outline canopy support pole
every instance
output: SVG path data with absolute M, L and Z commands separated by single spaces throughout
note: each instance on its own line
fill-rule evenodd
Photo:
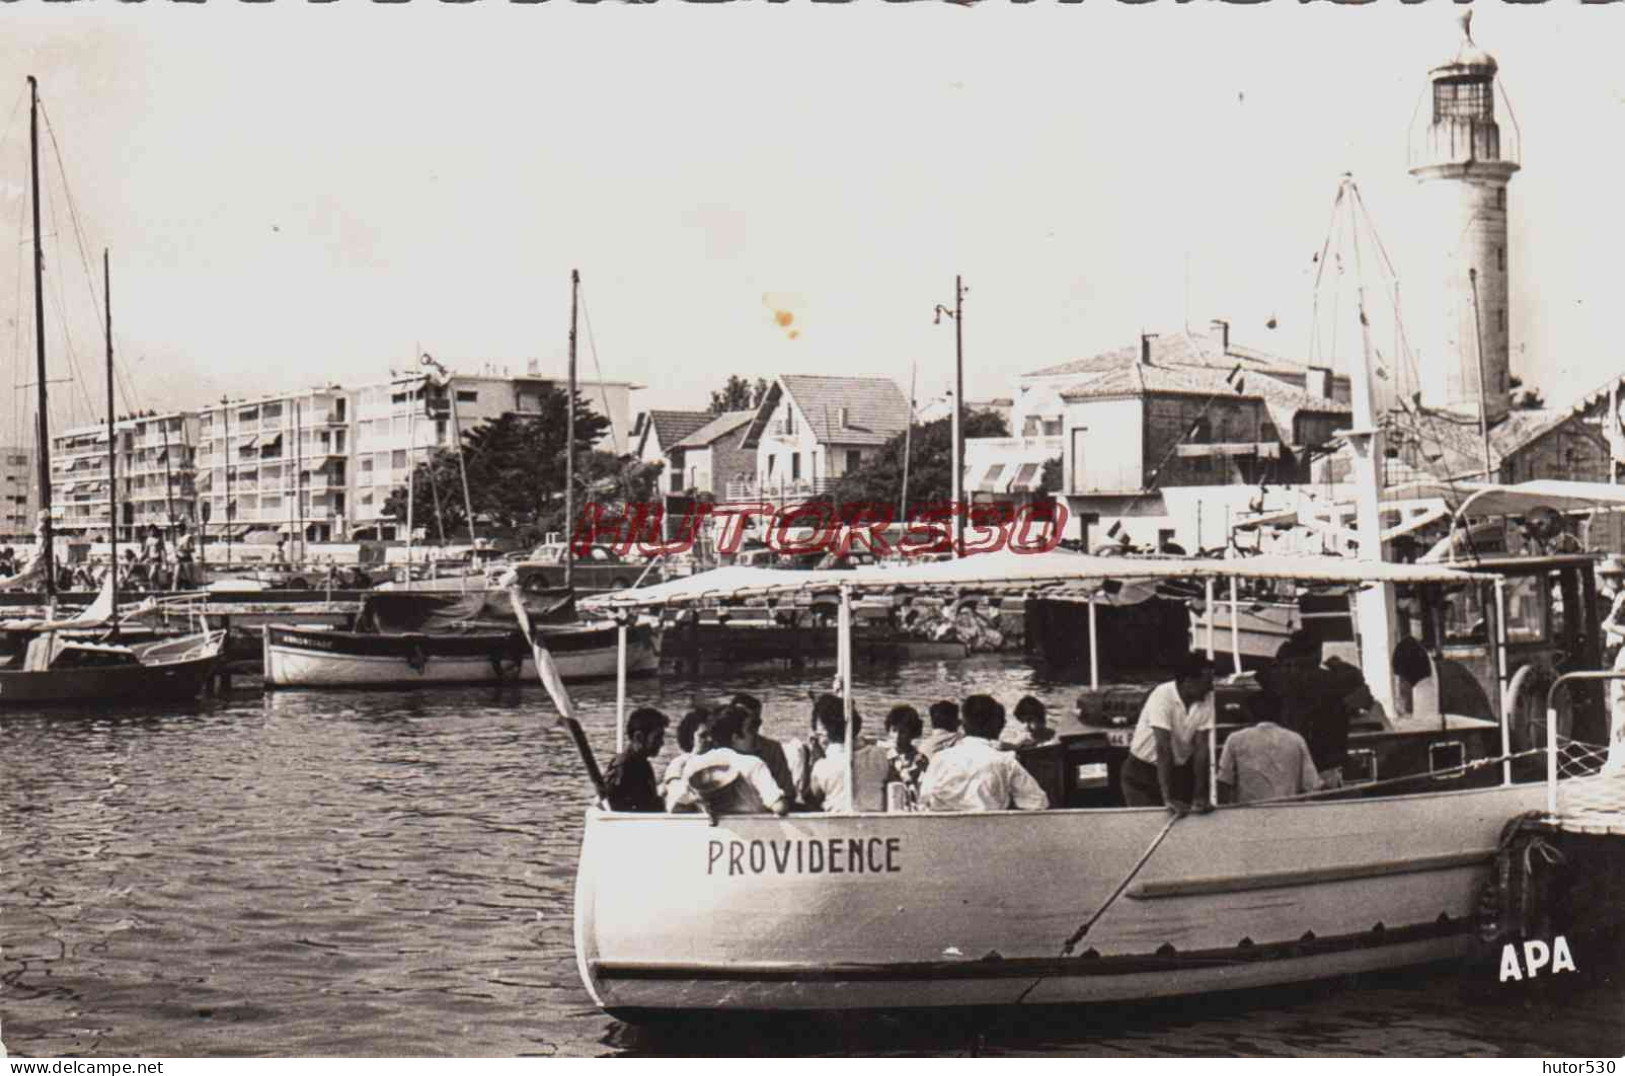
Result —
M 1204 609 L 1206 620 L 1206 656 L 1210 662 L 1215 658 L 1215 636 L 1214 613 L 1215 589 L 1213 577 L 1207 577 L 1204 581 L 1205 598 Z
M 617 754 L 624 750 L 625 744 L 627 688 L 627 660 L 628 634 L 627 613 L 617 617 L 617 739 Z
M 857 791 L 855 785 L 855 756 L 857 744 L 852 695 L 852 612 L 850 587 L 843 585 L 840 590 L 840 601 L 838 617 L 838 664 L 846 729 L 846 782 L 848 790 L 848 813 L 855 813 L 857 809 Z
M 1088 598 L 1088 615 L 1090 666 L 1090 687 L 1098 690 L 1100 682 L 1097 612 L 1095 595 L 1091 592 Z
M 1509 728 L 1510 713 L 1506 693 L 1508 678 L 1506 645 L 1507 641 L 1506 620 L 1507 607 L 1506 596 L 1506 578 L 1498 574 L 1494 579 L 1496 606 L 1496 641 L 1499 688 L 1497 695 L 1501 703 L 1499 707 L 1503 784 L 1509 786 L 1512 782 L 1510 733 Z
M 1229 590 L 1231 625 L 1230 630 L 1234 674 L 1239 676 L 1242 671 L 1242 656 L 1240 642 L 1239 619 L 1239 586 L 1237 578 L 1233 574 L 1229 581 Z

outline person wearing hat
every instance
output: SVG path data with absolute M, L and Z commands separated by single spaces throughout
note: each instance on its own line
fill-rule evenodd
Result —
M 743 752 L 750 739 L 746 731 L 749 714 L 743 707 L 730 705 L 712 717 L 709 726 L 712 744 L 708 750 L 691 758 L 684 770 L 684 779 L 710 815 L 762 813 L 787 814 L 790 806 L 764 760 Z

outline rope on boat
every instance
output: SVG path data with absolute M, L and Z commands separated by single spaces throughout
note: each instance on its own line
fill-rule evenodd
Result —
M 1137 875 L 1183 815 L 1173 815 L 1144 852 L 1139 859 L 1100 908 L 1064 942 L 1060 956 L 1070 956 L 1076 945 L 1100 917 L 1111 907 Z

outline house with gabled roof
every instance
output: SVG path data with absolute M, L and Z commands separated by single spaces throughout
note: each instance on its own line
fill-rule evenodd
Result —
M 774 380 L 746 429 L 741 447 L 755 451 L 754 475 L 750 482 L 729 481 L 726 492 L 729 500 L 802 498 L 826 492 L 836 480 L 859 467 L 892 438 L 905 431 L 910 421 L 909 402 L 895 383 L 887 378 L 808 375 L 780 375 Z
M 690 491 L 714 495 L 725 492 L 725 484 L 730 481 L 752 481 L 755 473 L 756 451 L 743 446 L 746 430 L 756 413 L 753 408 L 722 413 L 672 446 L 668 451 L 667 490 L 674 495 Z
M 638 415 L 634 428 L 632 441 L 634 454 L 643 463 L 664 463 L 669 473 L 672 469 L 668 452 L 685 437 L 704 426 L 716 416 L 708 411 L 651 410 Z

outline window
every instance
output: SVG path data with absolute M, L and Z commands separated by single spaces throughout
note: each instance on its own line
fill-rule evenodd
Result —
M 784 431 L 786 435 L 794 435 L 796 431 L 794 417 L 794 409 L 787 402 L 785 406 L 784 427 Z
M 847 451 L 846 464 L 846 471 L 849 473 L 859 470 L 862 464 L 862 451 L 853 449 Z
M 392 455 L 391 466 L 397 470 L 404 470 L 407 466 L 407 453 L 403 450 L 395 450 Z
M 988 492 L 1002 492 L 998 484 L 1004 470 L 1004 464 L 994 464 L 989 467 L 982 482 L 982 490 Z
M 1043 420 L 1043 436 L 1060 436 L 1062 432 L 1062 419 Z
M 456 401 L 460 403 L 474 403 L 478 402 L 478 394 L 477 390 L 457 390 L 456 397 Z
M 790 455 L 791 471 L 791 480 L 799 480 L 801 476 L 801 454 L 797 452 Z
M 1480 80 L 1441 81 L 1434 84 L 1434 123 L 1447 118 L 1485 119 L 1493 116 L 1493 106 L 1488 82 Z

